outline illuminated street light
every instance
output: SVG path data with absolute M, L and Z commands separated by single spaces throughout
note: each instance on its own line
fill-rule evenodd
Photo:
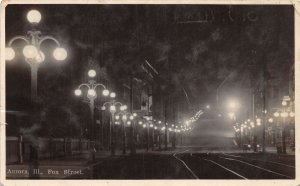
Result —
M 287 105 L 287 101 L 282 101 L 282 105 L 285 106 Z
M 109 131 L 110 140 L 109 138 L 110 143 L 111 155 L 114 156 L 115 154 L 115 147 L 116 139 L 114 139 L 115 137 L 114 132 L 114 125 L 112 125 L 114 122 L 115 116 L 116 110 L 117 112 L 117 107 L 115 106 L 119 105 L 120 107 L 120 111 L 122 107 L 122 106 L 125 107 L 119 102 L 114 101 L 116 100 L 111 100 L 113 101 L 106 102 L 103 104 L 101 108 L 106 108 L 106 105 L 109 105 L 109 110 L 111 114 L 110 127 L 110 133 Z M 122 119 L 126 119 L 125 118 L 123 114 Z M 114 137 L 113 139 L 112 137 L 113 135 Z
M 206 105 L 206 108 L 209 109 L 210 109 L 210 105 Z
M 228 103 L 229 108 L 234 109 L 238 107 L 238 103 L 236 101 L 233 100 L 229 101 L 229 105 Z
M 41 13 L 39 11 L 35 10 L 30 10 L 27 14 L 27 20 L 31 23 L 36 24 L 40 22 L 41 20 Z
M 111 91 L 110 96 L 111 98 L 115 98 L 116 97 L 116 93 L 112 92 Z
M 281 112 L 280 116 L 283 118 L 284 118 L 288 117 L 288 113 L 284 111 L 285 112 Z
M 104 96 L 108 96 L 109 95 L 109 91 L 106 89 L 104 90 L 102 91 L 104 92 L 102 92 Z
M 61 46 L 58 40 L 51 36 L 43 36 L 40 31 L 35 29 L 27 32 L 27 36 L 15 36 L 9 41 L 5 50 L 5 60 L 9 61 L 14 59 L 16 55 L 12 45 L 16 40 L 20 40 L 25 41 L 26 45 L 24 47 L 22 51 L 25 58 L 26 63 L 28 63 L 30 67 L 31 73 L 31 96 L 32 100 L 35 100 L 37 96 L 37 82 L 39 65 L 45 60 L 45 55 L 40 49 L 41 44 L 45 41 L 50 40 L 54 41 L 57 46 L 53 52 L 53 56 L 57 61 L 65 60 L 67 56 L 67 51 L 63 48 Z M 27 14 L 27 19 L 33 26 L 40 22 L 42 17 L 40 12 L 36 10 L 30 10 Z
M 279 112 L 275 112 L 274 115 L 275 117 L 279 117 L 280 116 Z
M 96 71 L 93 69 L 92 69 L 88 71 L 88 76 L 92 78 L 96 76 Z
M 269 123 L 273 123 L 273 118 L 269 118 L 268 121 Z
M 228 114 L 230 118 L 230 119 L 234 119 L 235 115 L 235 114 L 231 112 L 232 113 L 228 113 Z
M 146 128 L 146 124 L 143 124 L 143 128 Z
M 294 112 L 290 112 L 289 115 L 290 117 L 294 117 L 295 115 L 295 113 Z
M 138 124 L 141 125 L 144 123 L 141 121 L 139 121 Z

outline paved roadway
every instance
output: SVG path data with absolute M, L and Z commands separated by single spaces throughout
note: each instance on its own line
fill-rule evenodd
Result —
M 166 153 L 145 153 L 132 156 L 123 156 L 105 161 L 104 161 L 96 166 L 93 171 L 93 179 L 295 179 L 295 156 L 289 155 L 266 154 L 252 153 L 234 153 L 229 151 L 215 150 L 196 148 L 187 148 L 175 153 L 168 152 Z

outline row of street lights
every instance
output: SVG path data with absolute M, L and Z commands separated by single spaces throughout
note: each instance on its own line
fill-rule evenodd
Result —
M 287 111 L 288 101 L 283 100 L 285 101 L 282 101 L 282 108 L 275 108 L 276 111 L 272 113 L 273 112 L 270 113 L 269 118 L 265 120 L 265 121 L 261 119 L 256 117 L 254 121 L 250 119 L 245 120 L 245 121 L 240 123 L 236 122 L 236 117 L 234 113 L 233 112 L 229 113 L 229 116 L 232 120 L 234 125 L 233 127 L 236 133 L 236 137 L 238 133 L 239 135 L 239 145 L 241 145 L 242 141 L 242 136 L 245 131 L 248 131 L 253 135 L 254 139 L 253 149 L 256 153 L 257 147 L 256 140 L 258 129 L 262 124 L 262 121 L 264 126 L 267 121 L 270 124 L 275 123 L 273 122 L 277 121 L 277 125 L 280 121 L 281 118 L 282 122 L 282 135 L 281 133 L 282 141 L 282 153 L 286 153 L 286 133 L 285 135 L 286 120 L 291 119 L 295 117 L 295 113 L 292 111 Z M 265 132 L 265 128 L 263 128 L 262 138 L 263 148 L 265 148 L 265 136 L 264 138 Z M 263 113 L 265 116 L 267 113 L 266 109 Z M 274 116 L 275 118 L 272 117 Z

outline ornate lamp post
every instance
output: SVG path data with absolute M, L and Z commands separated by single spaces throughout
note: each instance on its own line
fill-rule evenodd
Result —
M 12 46 L 15 40 L 21 40 L 25 41 L 26 45 L 23 49 L 23 53 L 25 60 L 29 65 L 31 70 L 31 99 L 34 100 L 37 96 L 37 76 L 39 65 L 45 60 L 45 56 L 41 49 L 41 45 L 44 41 L 48 40 L 52 40 L 57 44 L 57 48 L 53 51 L 53 55 L 56 60 L 61 61 L 66 59 L 67 55 L 67 51 L 63 48 L 61 46 L 58 40 L 51 36 L 42 36 L 41 31 L 35 30 L 28 31 L 26 36 L 19 35 L 14 37 L 9 41 L 5 50 L 5 56 L 7 61 L 13 60 L 15 56 L 15 52 Z M 27 19 L 33 26 L 37 25 L 40 21 L 42 17 L 39 11 L 35 10 L 32 10 L 27 13 Z
M 286 154 L 286 121 L 288 117 L 292 118 L 295 117 L 295 113 L 291 111 L 290 112 L 286 111 L 285 105 L 286 107 L 287 103 L 283 101 L 282 104 L 284 106 L 283 109 L 279 109 L 280 113 L 278 111 L 274 113 L 275 118 L 277 118 L 281 117 L 282 119 L 282 126 L 283 124 L 282 129 L 282 153 Z
M 77 96 L 81 96 L 83 87 L 87 88 L 87 92 L 86 95 L 87 96 L 91 114 L 92 128 L 93 126 L 94 118 L 95 100 L 97 97 L 98 96 L 96 90 L 97 87 L 101 87 L 104 89 L 102 93 L 104 97 L 109 95 L 109 91 L 106 88 L 104 84 L 98 83 L 94 80 L 93 81 L 92 79 L 87 82 L 89 83 L 83 83 L 79 85 L 77 89 L 75 89 L 74 94 Z M 91 78 L 96 76 L 96 73 L 94 69 L 88 71 L 88 74 Z M 92 139 L 94 139 L 94 136 L 92 132 Z
M 103 111 L 106 110 L 106 105 L 110 106 L 108 107 L 111 114 L 110 129 L 110 143 L 111 155 L 114 156 L 115 154 L 115 145 L 116 139 L 113 138 L 114 130 L 115 118 L 115 114 L 117 110 L 117 105 L 120 105 L 120 110 L 124 108 L 122 104 L 123 103 L 117 102 L 115 100 L 111 100 L 113 101 L 105 102 L 101 108 Z M 110 95 L 111 98 L 115 98 L 116 96 L 116 94 L 112 92 Z

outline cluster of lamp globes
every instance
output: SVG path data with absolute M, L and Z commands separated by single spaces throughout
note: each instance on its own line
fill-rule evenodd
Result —
M 198 120 L 199 118 L 203 113 L 203 112 L 204 111 L 200 110 L 195 114 L 196 115 L 192 117 L 184 123 L 188 126 L 192 123 Z M 211 107 L 208 105 L 205 107 L 208 109 Z
M 45 60 L 45 56 L 44 54 L 36 45 L 28 43 L 23 49 L 23 54 L 25 57 L 25 58 L 33 60 L 37 63 L 41 63 Z M 41 16 L 40 12 L 36 10 L 32 10 L 27 13 L 27 20 L 32 24 L 38 24 L 41 20 L 42 17 Z M 56 60 L 60 61 L 65 60 L 67 56 L 67 52 L 64 48 L 60 47 L 58 47 L 53 51 L 53 55 Z M 13 60 L 15 57 L 15 52 L 13 48 L 9 46 L 10 47 L 6 47 L 5 52 L 5 57 L 7 61 Z
M 97 92 L 96 92 L 95 88 L 89 88 L 87 92 L 87 96 L 93 98 L 97 96 Z M 107 97 L 108 96 L 112 97 L 110 98 L 114 98 L 116 97 L 116 93 L 112 92 L 109 92 L 109 90 L 105 89 L 102 92 L 103 96 Z M 88 76 L 92 78 L 94 78 L 96 75 L 96 71 L 94 69 L 90 69 L 88 72 Z M 80 88 L 76 88 L 78 89 L 75 89 L 74 94 L 77 96 L 81 96 L 82 94 L 82 92 Z
M 280 113 L 279 112 L 275 112 L 274 115 L 276 118 L 280 116 L 280 117 L 284 118 L 289 117 L 295 117 L 295 113 L 293 112 L 288 112 L 284 111 Z

